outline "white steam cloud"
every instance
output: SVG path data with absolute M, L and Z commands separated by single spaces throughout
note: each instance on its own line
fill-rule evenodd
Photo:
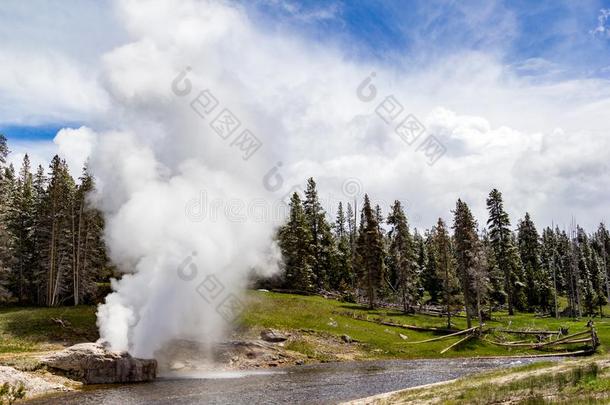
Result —
M 277 267 L 273 245 L 274 222 L 238 216 L 243 204 L 251 208 L 267 201 L 279 201 L 282 195 L 263 183 L 264 174 L 274 165 L 266 160 L 270 146 L 252 117 L 265 112 L 258 111 L 255 96 L 233 72 L 222 69 L 220 39 L 228 35 L 228 26 L 239 26 L 241 16 L 238 10 L 207 4 L 159 2 L 143 16 L 135 3 L 128 2 L 122 10 L 134 41 L 105 55 L 104 84 L 116 107 L 112 114 L 122 117 L 116 125 L 120 130 L 99 134 L 93 144 L 90 167 L 98 182 L 94 201 L 104 212 L 106 220 L 106 240 L 112 260 L 126 274 L 113 284 L 113 291 L 97 311 L 101 338 L 117 350 L 128 350 L 136 356 L 150 357 L 172 339 L 185 339 L 211 343 L 218 341 L 244 305 L 240 293 L 251 269 L 272 273 Z M 159 35 L 158 24 L 174 26 L 173 34 Z M 209 202 L 221 203 L 220 213 L 217 206 L 212 217 Z M 212 121 L 219 113 L 224 120 Z M 233 121 L 225 123 L 228 113 Z
M 130 272 L 113 284 L 114 293 L 110 294 L 97 313 L 101 337 L 110 343 L 113 349 L 128 350 L 136 355 L 148 357 L 172 339 L 184 339 L 214 343 L 221 337 L 227 326 L 243 307 L 238 294 L 244 286 L 245 276 L 251 268 L 263 264 L 271 243 L 272 227 L 252 222 L 232 221 L 230 216 L 219 216 L 214 220 L 193 221 L 185 212 L 185 203 L 196 196 L 196 190 L 205 189 L 207 194 L 223 201 L 248 198 L 260 193 L 260 186 L 244 178 L 210 168 L 196 160 L 186 160 L 169 167 L 147 146 L 127 132 L 100 136 L 91 165 L 99 179 L 99 203 L 107 217 L 106 238 L 112 258 L 120 269 Z

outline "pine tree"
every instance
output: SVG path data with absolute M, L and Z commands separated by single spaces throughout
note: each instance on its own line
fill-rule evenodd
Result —
M 356 251 L 356 258 L 359 278 L 361 287 L 364 291 L 368 302 L 369 308 L 374 308 L 384 279 L 384 256 L 382 236 L 379 231 L 379 225 L 377 222 L 375 213 L 370 204 L 369 196 L 365 194 L 360 223 Z
M 526 311 L 527 307 L 526 285 L 524 282 L 525 278 L 524 269 L 521 260 L 518 244 L 517 235 L 512 231 L 510 237 L 511 238 L 509 254 L 509 260 L 511 268 L 511 272 L 515 274 L 515 283 L 513 287 L 514 301 L 513 306 L 516 310 L 521 312 Z
M 438 303 L 442 298 L 443 287 L 442 286 L 442 281 L 439 277 L 439 270 L 437 269 L 437 265 L 433 243 L 433 236 L 432 232 L 427 232 L 424 238 L 420 238 L 416 239 L 416 247 L 418 251 L 417 257 L 418 265 L 420 272 L 421 283 L 424 289 L 429 294 L 431 303 Z
M 17 190 L 17 185 L 14 166 L 10 163 L 8 167 L 3 167 L 0 186 L 1 209 L 0 228 L 0 259 L 3 261 L 0 265 L 0 301 L 6 301 L 14 297 L 14 291 L 16 276 L 15 272 L 17 260 L 15 255 L 16 241 L 11 228 L 12 219 L 14 215 L 13 205 L 15 201 L 15 197 Z
M 356 217 L 357 213 L 353 210 L 351 205 L 348 201 L 346 210 L 347 224 L 347 231 L 349 236 L 350 254 L 351 252 L 350 261 L 351 266 L 350 271 L 353 281 L 351 287 L 354 288 L 356 287 L 355 279 L 356 275 L 355 267 L 356 259 L 355 254 L 356 250 L 357 234 L 357 230 Z
M 378 229 L 379 233 L 383 235 L 385 234 L 385 230 L 383 229 L 382 225 L 384 222 L 384 217 L 381 208 L 377 203 L 375 206 L 375 218 L 378 225 Z
M 582 314 L 581 296 L 583 296 L 582 291 L 583 288 L 581 275 L 582 265 L 586 262 L 581 258 L 582 254 L 579 239 L 578 230 L 574 228 L 575 224 L 572 224 L 570 233 L 569 264 L 570 288 L 570 293 L 572 300 L 570 307 L 571 316 L 580 318 Z
M 487 267 L 487 271 L 489 279 L 488 299 L 489 307 L 488 311 L 490 320 L 491 318 L 494 304 L 504 305 L 508 300 L 505 290 L 505 274 L 500 269 L 497 263 L 497 257 L 488 233 L 484 230 L 481 234 L 481 239 L 482 247 L 485 252 Z M 508 262 L 509 255 L 505 260 Z M 510 271 L 513 267 L 509 267 Z
M 47 264 L 46 253 L 50 238 L 50 229 L 47 225 L 47 209 L 46 204 L 48 200 L 47 191 L 47 178 L 43 167 L 39 165 L 33 179 L 34 201 L 34 206 L 35 218 L 33 226 L 33 244 L 32 261 L 33 267 L 32 272 L 33 276 L 32 295 L 32 301 L 39 305 L 44 305 L 45 301 L 45 290 L 44 281 L 46 277 L 46 268 Z
M 5 165 L 7 157 L 10 152 L 7 145 L 6 138 L 0 133 L 0 303 L 9 300 L 11 295 L 8 288 L 10 271 L 10 264 L 12 263 L 11 236 L 6 226 L 7 222 L 9 204 L 10 200 L 10 193 L 12 186 L 6 176 L 7 169 Z
M 540 277 L 540 245 L 538 232 L 528 212 L 518 226 L 518 238 L 520 257 L 525 273 L 526 294 L 527 298 L 528 309 L 532 311 L 538 307 L 543 307 L 549 303 L 541 302 L 542 296 L 540 291 L 543 281 Z
M 428 255 L 425 240 L 423 236 L 418 232 L 417 228 L 414 228 L 413 235 L 413 243 L 415 247 L 415 260 L 416 264 L 415 271 L 415 282 L 417 286 L 417 298 L 422 300 L 424 293 L 424 289 L 422 283 L 423 274 L 428 266 Z
M 303 206 L 306 219 L 309 226 L 312 239 L 312 252 L 313 258 L 312 267 L 315 279 L 316 287 L 320 290 L 328 288 L 329 275 L 333 270 L 332 268 L 335 262 L 336 251 L 330 225 L 326 219 L 326 214 L 321 205 L 318 196 L 314 179 L 310 178 L 307 182 L 307 187 L 305 193 L 305 199 Z
M 352 272 L 352 254 L 350 241 L 350 237 L 344 212 L 342 203 L 339 202 L 335 227 L 335 238 L 337 246 L 337 258 L 336 269 L 331 278 L 331 285 L 333 289 L 338 290 L 345 291 L 354 287 L 354 278 Z
M 589 238 L 582 228 L 577 227 L 578 238 L 579 258 L 578 264 L 580 278 L 581 276 L 580 284 L 582 288 L 584 301 L 585 306 L 589 315 L 593 316 L 595 309 L 599 308 L 601 314 L 606 303 L 604 279 L 604 268 L 602 260 L 595 248 L 595 238 Z
M 105 268 L 107 260 L 103 234 L 104 221 L 100 212 L 88 204 L 87 199 L 88 194 L 93 190 L 95 186 L 93 177 L 89 173 L 85 165 L 82 175 L 79 179 L 80 183 L 76 190 L 74 208 L 72 215 L 73 231 L 73 263 L 72 282 L 74 305 L 78 305 L 93 297 L 95 292 L 95 283 Z
M 565 231 L 563 231 L 556 227 L 554 233 L 556 257 L 555 263 L 557 267 L 557 285 L 558 293 L 566 295 L 568 299 L 568 310 L 571 316 L 575 316 L 576 306 L 577 308 L 576 282 L 573 269 L 573 247 L 570 238 Z
M 451 314 L 460 304 L 459 282 L 455 272 L 455 268 L 450 236 L 447 231 L 445 224 L 440 217 L 437 223 L 430 235 L 430 242 L 429 251 L 432 252 L 432 261 L 437 274 L 438 279 L 440 280 L 441 292 L 440 296 L 442 304 L 445 308 L 447 319 L 447 328 L 451 328 Z
M 46 306 L 58 306 L 68 299 L 72 290 L 72 280 L 75 252 L 73 236 L 74 231 L 73 224 L 74 201 L 75 183 L 69 173 L 66 163 L 56 155 L 50 164 L 49 182 L 43 206 L 42 219 L 42 224 L 49 239 L 45 242 L 47 246 L 44 261 L 47 262 L 43 265 L 45 286 L 44 296 Z
M 468 329 L 472 326 L 472 316 L 480 312 L 476 307 L 477 303 L 477 291 L 475 290 L 474 275 L 478 268 L 480 261 L 477 257 L 478 251 L 478 239 L 476 231 L 476 223 L 467 204 L 458 199 L 454 213 L 454 222 L 453 227 L 454 231 L 456 264 L 458 278 L 460 282 L 465 304 Z
M 610 301 L 610 262 L 608 259 L 608 254 L 610 251 L 610 234 L 606 228 L 604 223 L 602 222 L 599 226 L 597 231 L 595 235 L 595 246 L 602 263 L 602 272 L 603 282 L 605 287 L 605 291 L 606 301 Z
M 400 201 L 396 200 L 387 219 L 387 223 L 391 226 L 388 236 L 389 240 L 388 263 L 389 272 L 395 275 L 395 288 L 400 298 L 403 308 L 406 313 L 413 311 L 413 306 L 419 296 L 417 270 L 413 241 L 410 234 L 406 216 L 402 208 Z
M 504 211 L 503 204 L 502 195 L 497 189 L 493 189 L 490 193 L 487 202 L 487 207 L 489 214 L 489 218 L 487 222 L 489 233 L 490 242 L 493 249 L 495 262 L 502 273 L 504 278 L 504 291 L 507 296 L 508 309 L 509 315 L 513 315 L 515 299 L 514 286 L 519 280 L 517 279 L 510 262 L 510 240 L 511 242 L 510 220 L 508 214 Z
M 594 299 L 593 303 L 599 310 L 600 317 L 603 317 L 603 306 L 608 302 L 605 295 L 604 265 L 602 259 L 595 249 L 591 249 L 590 256 L 590 267 L 589 265 L 591 282 L 594 292 Z
M 6 137 L 2 134 L 0 132 L 0 169 L 3 169 L 6 163 L 6 160 L 10 152 L 8 146 Z
M 314 276 L 312 268 L 312 263 L 314 259 L 311 253 L 311 248 L 312 238 L 309 225 L 307 221 L 299 195 L 295 192 L 291 197 L 290 206 L 290 214 L 288 222 L 280 228 L 278 236 L 279 245 L 282 251 L 285 276 L 285 284 L 288 288 L 303 291 L 311 291 L 314 287 Z
M 593 284 L 593 275 L 595 272 L 594 265 L 595 267 L 592 250 L 589 241 L 588 237 L 582 228 L 577 227 L 578 255 L 578 271 L 580 278 L 579 283 L 581 290 L 583 293 L 583 302 L 588 315 L 593 315 L 597 305 L 597 300 L 596 291 Z
M 561 282 L 560 277 L 560 273 L 558 267 L 558 256 L 556 235 L 552 228 L 548 227 L 543 230 L 541 248 L 541 269 L 548 281 L 548 285 L 546 288 L 552 296 L 553 313 L 555 317 L 558 317 L 558 299 L 557 295 L 558 291 L 558 286 Z
M 485 246 L 478 238 L 474 246 L 473 266 L 471 270 L 472 289 L 473 289 L 475 300 L 475 308 L 480 327 L 483 325 L 483 306 L 487 296 L 490 284 L 489 279 L 489 265 L 487 260 L 488 254 L 486 251 Z
M 15 187 L 10 204 L 8 219 L 8 228 L 12 236 L 14 264 L 12 271 L 12 277 L 11 288 L 20 303 L 28 301 L 32 295 L 33 275 L 34 264 L 32 260 L 34 247 L 33 240 L 33 231 L 35 216 L 33 181 L 30 165 L 30 161 L 27 153 L 24 157 L 21 169 L 15 183 Z

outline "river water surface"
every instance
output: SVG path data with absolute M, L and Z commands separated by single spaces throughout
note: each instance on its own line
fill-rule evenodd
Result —
M 32 404 L 59 404 L 63 405 L 82 404 L 170 404 L 174 405 L 183 404 L 329 404 L 426 384 L 449 380 L 470 374 L 492 369 L 527 364 L 536 360 L 525 359 L 452 359 L 430 360 L 402 360 L 332 363 L 290 367 L 265 373 L 221 373 L 201 375 L 185 375 L 160 378 L 154 382 L 148 383 L 103 387 L 68 393 L 28 402 Z

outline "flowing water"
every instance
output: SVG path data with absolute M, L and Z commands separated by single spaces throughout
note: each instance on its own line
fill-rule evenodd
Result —
M 206 374 L 185 374 L 159 378 L 155 382 L 138 384 L 107 386 L 100 388 L 90 388 L 84 391 L 68 393 L 28 402 L 32 404 L 59 404 L 63 405 L 82 404 L 173 404 L 248 404 L 329 404 L 431 383 L 449 380 L 470 374 L 492 369 L 527 364 L 536 360 L 524 359 L 461 359 L 376 361 L 333 363 L 299 366 L 265 372 L 237 372 Z

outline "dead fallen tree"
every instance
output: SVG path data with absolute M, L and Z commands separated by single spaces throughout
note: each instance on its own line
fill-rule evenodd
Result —
M 550 356 L 555 355 L 559 356 L 583 354 L 587 354 L 595 352 L 600 343 L 592 321 L 587 326 L 587 330 L 567 335 L 568 328 L 561 328 L 555 331 L 545 330 L 524 330 L 489 328 L 484 328 L 485 324 L 462 330 L 455 330 L 432 327 L 424 327 L 397 323 L 388 321 L 381 318 L 371 319 L 367 316 L 344 312 L 342 315 L 347 315 L 355 319 L 387 326 L 418 331 L 427 331 L 447 334 L 419 341 L 404 343 L 409 345 L 434 342 L 460 336 L 460 339 L 443 349 L 440 353 L 444 353 L 475 337 L 494 345 L 510 348 L 518 348 L 536 350 L 544 350 L 552 348 L 560 348 L 569 349 L 570 345 L 582 345 L 589 346 L 577 351 L 554 353 L 549 353 L 539 356 Z M 512 341 L 498 341 L 486 337 L 497 332 L 499 333 L 520 335 L 524 337 L 529 336 L 531 338 Z M 539 341 L 530 341 L 535 337 Z
M 531 354 L 522 354 L 510 356 L 498 356 L 503 359 L 507 359 L 516 358 L 520 359 L 523 358 L 535 358 L 558 357 L 572 356 L 585 355 L 589 355 L 595 353 L 589 349 L 585 349 L 583 350 L 579 350 L 567 352 L 555 352 L 551 353 Z M 483 356 L 476 358 L 482 359 L 486 359 L 490 358 L 494 359 L 499 357 L 497 356 Z
M 457 336 L 466 335 L 462 337 L 457 341 L 453 343 L 441 351 L 440 354 L 443 354 L 453 348 L 474 337 L 479 335 L 479 334 L 482 329 L 482 325 L 480 325 L 446 335 L 421 341 L 413 342 L 407 342 L 407 344 L 418 344 L 431 342 L 438 341 Z
M 474 334 L 475 331 L 480 328 L 480 326 L 476 326 L 471 328 L 463 330 L 457 332 L 442 336 L 415 342 L 405 342 L 408 344 L 417 344 L 426 343 L 434 341 L 444 340 L 444 339 L 464 334 L 469 333 Z
M 515 341 L 501 342 L 485 338 L 482 339 L 487 342 L 499 346 L 514 348 L 523 348 L 537 350 L 545 349 L 553 347 L 559 347 L 576 344 L 589 344 L 587 351 L 594 352 L 599 345 L 599 339 L 595 329 L 591 323 L 587 330 L 560 337 L 562 336 L 562 331 L 556 332 L 548 336 L 552 338 L 549 340 L 536 342 L 522 341 Z M 557 339 L 552 339 L 553 335 L 557 335 Z M 517 333 L 520 331 L 512 331 L 509 333 Z
M 495 331 L 505 333 L 517 334 L 530 335 L 559 335 L 563 334 L 563 333 L 562 329 L 556 331 L 534 330 L 517 330 L 499 329 L 495 329 Z
M 476 334 L 473 333 L 469 334 L 458 341 L 452 344 L 446 348 L 441 351 L 440 354 L 443 354 L 452 348 L 455 347 L 469 339 L 475 336 L 475 335 Z

